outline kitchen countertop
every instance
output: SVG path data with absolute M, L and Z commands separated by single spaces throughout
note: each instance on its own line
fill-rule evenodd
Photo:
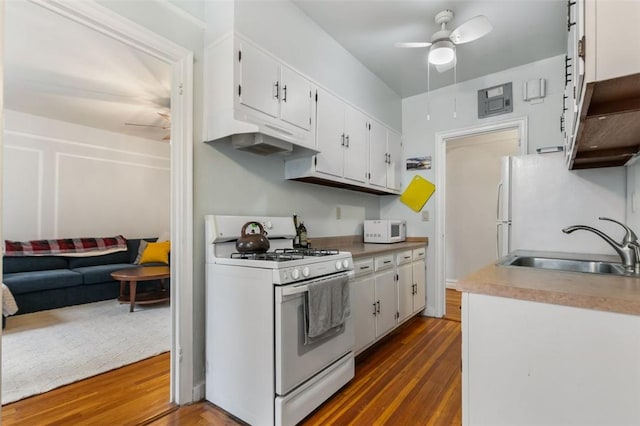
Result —
M 525 267 L 507 267 L 490 264 L 458 281 L 457 286 L 458 291 L 503 297 L 582 308 L 627 314 L 640 315 L 640 278 L 576 272 L 556 271 Z
M 335 237 L 311 238 L 312 247 L 317 248 L 338 249 L 341 251 L 349 251 L 354 259 L 379 255 L 402 250 L 407 250 L 425 247 L 428 243 L 428 239 L 420 237 L 408 237 L 406 242 L 387 244 L 374 244 L 362 242 L 362 236 L 348 236 L 346 237 Z

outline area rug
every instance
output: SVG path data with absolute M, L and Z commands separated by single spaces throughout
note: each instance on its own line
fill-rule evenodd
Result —
M 129 313 L 129 304 L 120 304 L 114 300 L 99 302 L 9 317 L 2 338 L 2 405 L 11 402 L 46 391 L 162 353 L 170 350 L 171 340 L 171 315 L 169 305 L 137 306 L 135 312 Z

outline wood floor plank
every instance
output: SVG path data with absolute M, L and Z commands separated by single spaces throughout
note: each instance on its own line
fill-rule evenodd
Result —
M 459 322 L 432 318 L 418 317 L 409 321 L 356 359 L 356 377 L 335 395 L 300 423 L 305 426 L 326 425 L 461 425 L 461 330 Z M 148 424 L 156 426 L 195 425 L 233 426 L 245 424 L 223 410 L 205 401 L 179 408 L 169 403 L 169 353 L 153 358 L 2 407 L 2 425 L 40 425 L 69 424 L 96 425 L 133 425 Z
M 446 310 L 445 319 L 461 322 L 461 293 L 454 289 L 446 288 Z

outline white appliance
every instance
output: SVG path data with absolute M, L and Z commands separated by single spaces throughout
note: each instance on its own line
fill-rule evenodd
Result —
M 402 220 L 386 219 L 382 219 L 378 220 L 364 220 L 364 243 L 394 243 L 401 242 L 406 240 L 406 221 Z
M 350 280 L 354 274 L 351 253 L 334 250 L 293 250 L 294 225 L 291 217 L 260 217 L 207 215 L 205 219 L 206 259 L 206 399 L 251 425 L 295 425 L 354 377 L 354 338 L 352 321 L 350 316 L 337 331 L 320 340 L 305 344 L 306 331 L 304 301 L 309 285 L 346 277 Z M 244 223 L 253 221 L 260 222 L 267 233 L 271 249 L 268 253 L 249 254 L 236 253 L 235 242 L 240 236 Z
M 498 186 L 496 214 L 496 238 L 498 242 L 498 258 L 514 250 L 535 250 L 583 253 L 614 254 L 610 246 L 592 233 L 585 232 L 568 235 L 561 232 L 567 226 L 579 224 L 595 227 L 614 237 L 620 234 L 621 228 L 617 225 L 597 220 L 600 216 L 613 218 L 625 222 L 625 189 L 626 175 L 623 167 L 617 167 L 571 171 L 567 169 L 563 153 L 537 154 L 502 158 L 502 179 Z

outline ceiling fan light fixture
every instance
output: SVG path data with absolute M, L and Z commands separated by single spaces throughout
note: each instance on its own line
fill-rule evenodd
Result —
M 451 41 L 447 40 L 441 40 L 434 43 L 431 47 L 428 55 L 428 59 L 429 63 L 436 65 L 441 65 L 446 64 L 452 61 L 455 56 L 454 45 Z

